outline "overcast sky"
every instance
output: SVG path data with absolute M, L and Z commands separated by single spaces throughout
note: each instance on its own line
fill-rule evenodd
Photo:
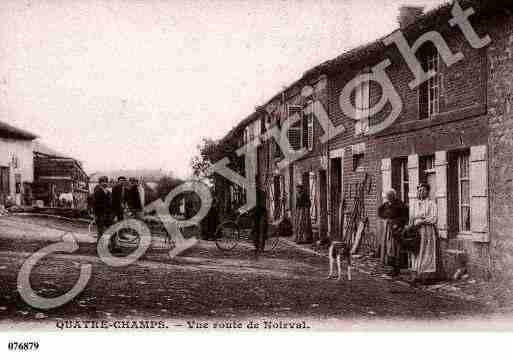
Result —
M 33 132 L 54 148 L 83 160 L 88 172 L 107 169 L 159 168 L 183 176 L 189 174 L 189 163 L 202 137 L 218 138 L 280 90 L 300 77 L 304 71 L 353 47 L 388 33 L 396 27 L 397 8 L 403 4 L 427 5 L 428 10 L 446 1 L 438 0 L 396 0 L 210 1 L 175 0 L 169 1 L 110 1 L 64 0 L 58 1 L 0 0 L 0 120 Z

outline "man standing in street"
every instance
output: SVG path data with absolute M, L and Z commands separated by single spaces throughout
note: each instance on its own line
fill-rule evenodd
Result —
M 105 175 L 99 178 L 99 184 L 95 187 L 94 192 L 94 201 L 93 205 L 94 213 L 96 219 L 97 231 L 97 235 L 98 241 L 105 231 L 112 223 L 112 202 L 111 195 L 107 188 L 108 186 L 108 179 Z
M 144 203 L 144 193 L 142 188 L 139 184 L 137 178 L 130 178 L 129 182 L 130 184 L 127 193 L 127 204 L 130 210 L 136 218 L 141 219 L 143 211 Z
M 267 214 L 266 193 L 258 187 L 258 179 L 257 177 L 256 186 L 256 205 L 253 211 L 253 223 L 252 234 L 255 250 L 255 257 L 257 260 L 259 256 L 264 250 L 268 234 L 268 221 Z
M 120 176 L 117 183 L 112 190 L 112 203 L 113 215 L 116 219 L 116 222 L 122 221 L 124 218 L 124 206 L 126 202 L 126 188 L 127 182 L 126 177 Z

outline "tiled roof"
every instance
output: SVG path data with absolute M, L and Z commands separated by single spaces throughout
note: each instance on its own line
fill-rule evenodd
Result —
M 70 157 L 55 150 L 40 141 L 36 140 L 34 143 L 34 147 L 33 152 L 39 153 L 45 155 L 53 157 L 70 158 Z
M 36 135 L 22 129 L 21 129 L 0 121 L 0 136 L 1 138 L 5 138 L 25 140 L 33 140 L 39 136 L 36 136 Z
M 284 91 L 287 91 L 301 83 L 305 82 L 321 75 L 339 70 L 345 66 L 355 63 L 371 60 L 383 55 L 386 47 L 382 41 L 391 34 L 389 34 L 381 38 L 366 44 L 357 47 L 347 51 L 332 59 L 320 64 L 305 72 L 302 77 L 286 88 Z M 418 20 L 405 28 L 401 29 L 405 36 L 412 36 L 429 28 L 437 28 L 446 24 L 451 15 L 451 10 L 454 2 L 448 2 L 420 16 Z M 463 9 L 472 6 L 476 14 L 482 16 L 498 11 L 498 10 L 511 12 L 513 8 L 513 0 L 460 0 L 459 2 Z M 223 137 L 222 142 L 226 141 L 257 117 L 258 109 L 244 119 Z M 273 96 L 266 104 L 268 104 L 282 94 L 280 93 Z

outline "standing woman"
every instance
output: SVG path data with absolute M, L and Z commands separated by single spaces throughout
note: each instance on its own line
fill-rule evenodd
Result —
M 412 209 L 413 213 L 411 218 L 420 238 L 420 247 L 419 252 L 415 260 L 414 268 L 417 276 L 416 281 L 432 280 L 437 279 L 439 256 L 439 248 L 438 237 L 436 228 L 437 220 L 437 208 L 436 203 L 429 198 L 430 187 L 427 183 L 422 183 L 417 187 L 418 193 L 418 198 L 415 202 Z
M 310 205 L 311 205 L 309 197 L 303 185 L 299 184 L 297 187 L 296 212 L 296 216 L 295 220 L 296 226 L 296 235 L 295 242 L 299 244 L 311 243 L 313 238 L 310 215 Z
M 384 220 L 384 230 L 382 234 L 383 252 L 384 264 L 388 266 L 392 267 L 392 276 L 397 276 L 400 272 L 401 233 L 404 227 L 408 222 L 408 209 L 398 197 L 396 192 L 393 188 L 386 191 L 386 200 L 378 209 L 378 216 Z

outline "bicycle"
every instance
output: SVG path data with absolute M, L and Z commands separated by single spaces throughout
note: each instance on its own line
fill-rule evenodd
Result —
M 253 246 L 252 237 L 253 218 L 248 212 L 239 214 L 234 220 L 228 220 L 221 223 L 218 227 L 215 233 L 215 243 L 218 249 L 225 251 L 230 251 L 236 248 L 238 244 L 245 241 L 251 243 Z M 278 244 L 280 238 L 276 236 L 274 237 L 268 237 L 265 243 L 264 251 L 274 250 Z

